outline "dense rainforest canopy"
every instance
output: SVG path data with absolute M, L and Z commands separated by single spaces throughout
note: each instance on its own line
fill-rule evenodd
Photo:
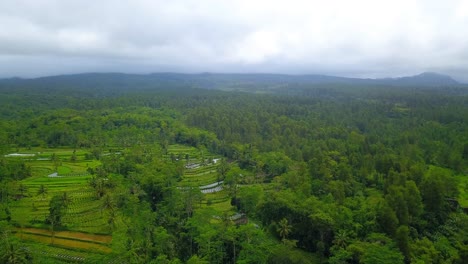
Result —
M 116 79 L 116 90 L 110 83 L 90 82 L 89 77 L 81 83 L 68 86 L 60 81 L 17 82 L 13 80 L 0 82 L 0 196 L 1 200 L 0 229 L 2 233 L 1 262 L 66 263 L 72 261 L 95 263 L 421 263 L 468 263 L 468 92 L 463 86 L 453 89 L 368 85 L 282 83 L 270 89 L 268 84 L 245 86 L 239 91 L 235 82 L 213 89 L 202 89 L 181 81 L 145 84 L 140 88 L 136 80 L 122 88 Z M 75 231 L 113 238 L 98 251 L 60 244 L 60 232 Z M 69 218 L 76 210 L 95 211 L 90 221 L 103 218 L 103 227 L 97 231 L 73 224 Z M 29 238 L 32 228 L 51 231 L 52 242 L 42 243 Z M 66 189 L 65 176 L 76 183 L 75 178 L 86 177 L 80 186 Z M 48 152 L 52 155 L 34 159 L 24 153 Z M 66 253 L 49 253 L 55 246 Z M 38 216 L 23 221 L 26 214 Z M 88 190 L 91 196 L 79 198 Z M 69 154 L 59 155 L 69 149 Z

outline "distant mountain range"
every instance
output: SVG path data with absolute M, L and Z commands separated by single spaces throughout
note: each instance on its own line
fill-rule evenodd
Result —
M 0 79 L 0 88 L 6 89 L 18 87 L 30 87 L 60 89 L 75 88 L 89 90 L 95 89 L 106 90 L 148 89 L 166 87 L 185 87 L 215 89 L 236 89 L 240 90 L 257 89 L 278 89 L 278 87 L 312 86 L 334 84 L 357 86 L 383 86 L 406 87 L 449 88 L 466 87 L 449 76 L 436 73 L 426 72 L 418 75 L 398 78 L 366 79 L 321 75 L 297 75 L 275 74 L 244 74 L 210 73 L 191 74 L 175 73 L 131 74 L 117 73 L 89 73 L 53 76 L 29 79 L 17 78 Z
M 377 81 L 387 82 L 390 84 L 408 85 L 431 86 L 444 86 L 459 85 L 460 83 L 455 80 L 451 77 L 447 75 L 440 74 L 431 72 L 425 72 L 418 75 L 410 76 L 407 77 L 395 78 L 377 79 Z

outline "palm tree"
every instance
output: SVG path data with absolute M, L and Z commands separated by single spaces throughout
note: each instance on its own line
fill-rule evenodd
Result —
M 349 238 L 348 232 L 344 231 L 346 230 L 342 230 L 335 234 L 335 239 L 333 240 L 333 244 L 334 244 L 340 248 L 346 248 L 348 244 Z
M 37 193 L 38 195 L 42 195 L 43 200 L 44 198 L 47 193 L 47 188 L 42 184 L 41 184 Z
M 111 210 L 108 215 L 108 220 L 107 222 L 111 231 L 113 231 L 114 230 L 117 216 L 116 212 L 113 210 Z
M 105 187 L 104 182 L 102 178 L 98 178 L 94 177 L 90 180 L 90 187 L 91 185 L 94 189 L 96 194 L 97 199 L 99 199 L 103 197 L 105 193 Z
M 292 227 L 293 226 L 289 225 L 288 220 L 285 218 L 284 218 L 278 223 L 279 227 L 278 226 L 277 231 L 281 237 L 284 244 L 285 238 L 290 234 Z
M 17 263 L 28 263 L 27 256 L 27 252 L 22 248 L 17 245 L 11 244 L 7 245 L 6 251 L 3 255 L 2 258 L 5 262 L 6 263 L 16 264 Z
M 69 207 L 68 206 L 71 202 L 72 201 L 70 197 L 67 193 L 68 192 L 64 192 L 61 198 L 62 199 L 62 203 L 65 208 Z
M 21 196 L 23 196 L 26 191 L 27 193 L 27 186 L 23 185 L 25 184 L 20 184 L 18 188 L 19 193 L 20 191 Z
M 50 214 L 47 218 L 47 219 L 50 224 L 50 228 L 52 235 L 51 241 L 52 245 L 54 243 L 55 233 L 55 228 L 58 223 L 57 215 Z
M 224 180 L 225 177 L 230 168 L 229 169 L 229 164 L 227 162 L 223 157 L 219 163 L 219 166 L 217 168 L 218 176 L 217 181 Z
M 106 194 L 103 199 L 102 206 L 102 210 L 108 210 L 112 212 L 114 211 L 115 205 L 114 201 L 110 195 Z
M 14 264 L 19 263 L 30 263 L 31 261 L 31 257 L 29 253 L 26 248 L 21 246 L 22 245 L 13 239 L 9 238 L 7 232 L 4 232 L 2 239 L 3 243 L 2 247 L 0 251 L 1 253 L 0 258 L 0 262 L 5 263 L 10 263 Z

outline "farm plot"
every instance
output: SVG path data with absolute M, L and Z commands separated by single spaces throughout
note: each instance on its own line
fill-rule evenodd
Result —
M 193 169 L 186 169 L 184 173 L 184 176 L 180 184 L 186 186 L 201 186 L 211 184 L 218 181 L 218 173 L 216 169 L 218 165 L 214 164 L 209 164 L 211 165 L 201 166 L 199 168 Z
M 102 210 L 102 201 L 96 199 L 95 192 L 88 184 L 92 176 L 87 173 L 87 168 L 98 166 L 98 161 L 87 161 L 78 157 L 78 160 L 70 161 L 71 150 L 65 150 L 59 151 L 53 150 L 59 161 L 54 164 L 50 159 L 46 158 L 49 154 L 42 154 L 36 159 L 30 159 L 26 161 L 33 171 L 33 176 L 22 181 L 17 184 L 22 186 L 21 195 L 16 195 L 14 200 L 10 201 L 9 206 L 11 213 L 11 221 L 15 222 L 21 228 L 17 229 L 17 236 L 26 241 L 33 248 L 40 248 L 46 245 L 51 245 L 44 251 L 34 249 L 46 257 L 53 257 L 63 262 L 76 261 L 83 261 L 87 254 L 73 254 L 74 250 L 100 254 L 110 252 L 111 235 L 93 235 L 97 234 L 106 234 L 111 232 L 107 219 L 107 215 Z M 52 197 L 63 194 L 65 191 L 70 201 L 62 217 L 62 226 L 71 231 L 56 231 L 53 236 L 49 227 L 44 223 L 49 214 L 49 204 Z M 64 250 L 70 249 L 70 253 L 53 253 L 57 250 Z M 40 193 L 39 189 L 46 189 L 45 193 Z
M 97 160 L 90 160 L 86 158 L 89 156 L 89 151 L 85 150 L 65 148 L 48 149 L 46 148 L 34 148 L 30 149 L 18 149 L 16 153 L 7 154 L 6 157 L 26 160 L 31 168 L 33 176 L 42 176 L 57 171 L 61 174 L 67 174 L 71 172 L 86 172 L 87 168 L 94 168 L 101 163 Z
M 218 192 L 206 193 L 205 196 L 205 201 L 203 201 L 203 204 L 208 205 L 208 206 L 214 204 L 219 203 L 223 203 L 227 201 L 230 203 L 230 199 L 226 190 L 223 190 Z
M 44 185 L 51 188 L 51 190 L 44 199 L 41 195 L 30 198 L 24 198 L 14 203 L 12 207 L 12 218 L 23 226 L 40 226 L 49 214 L 49 202 L 51 197 L 55 194 L 60 194 L 66 191 L 69 198 L 70 202 L 62 218 L 62 224 L 71 230 L 94 233 L 105 233 L 109 231 L 105 216 L 101 209 L 102 201 L 96 200 L 94 191 L 88 187 L 78 189 L 64 185 Z M 60 180 L 63 178 L 55 178 Z
M 106 216 L 102 210 L 102 201 L 94 199 L 94 193 L 90 192 L 90 195 L 86 197 L 79 197 L 80 200 L 76 200 L 72 198 L 72 202 L 69 206 L 66 213 L 62 219 L 63 223 L 68 229 L 73 230 L 91 233 L 105 233 L 109 232 Z
M 86 241 L 82 241 L 78 239 L 58 237 L 55 237 L 51 235 L 38 234 L 30 233 L 17 233 L 17 235 L 20 239 L 33 241 L 51 245 L 74 249 L 83 249 L 89 251 L 97 252 L 102 253 L 110 253 L 111 249 L 108 246 L 91 242 Z
M 73 199 L 76 194 L 84 191 L 89 192 L 90 188 L 88 185 L 89 176 L 81 177 L 72 177 L 50 178 L 46 176 L 40 177 L 33 177 L 23 180 L 21 183 L 24 189 L 22 198 L 12 202 L 10 206 L 11 209 L 12 219 L 23 225 L 30 225 L 39 221 L 43 221 L 48 214 L 50 199 L 55 195 L 65 192 L 70 195 L 73 205 Z M 39 189 L 43 186 L 46 191 L 45 193 L 39 194 Z M 78 199 L 81 196 L 76 195 Z
M 192 151 L 194 156 L 187 163 L 182 180 L 178 184 L 180 189 L 189 188 L 200 188 L 200 192 L 204 193 L 204 198 L 201 203 L 201 207 L 209 207 L 215 209 L 215 210 L 219 216 L 226 214 L 235 214 L 235 208 L 230 203 L 230 199 L 227 192 L 224 188 L 223 181 L 219 178 L 218 165 L 219 167 L 218 158 L 208 153 L 204 153 L 204 164 L 200 157 L 200 152 L 194 148 L 188 148 L 184 146 L 178 146 L 175 148 L 170 149 L 173 153 Z M 209 161 L 213 162 L 206 164 Z
M 163 157 L 167 160 L 171 160 L 173 159 L 183 161 L 187 164 L 202 164 L 204 159 L 206 163 L 214 160 L 216 160 L 216 156 L 212 154 L 205 150 L 201 150 L 191 146 L 182 145 L 178 144 L 169 145 L 167 149 L 167 153 Z
M 16 230 L 19 235 L 26 234 L 31 234 L 47 236 L 53 236 L 56 238 L 72 239 L 82 241 L 94 243 L 107 245 L 112 241 L 112 237 L 109 235 L 101 235 L 84 233 L 80 232 L 66 231 L 56 231 L 53 233 L 49 230 L 34 228 L 20 228 Z
M 25 248 L 39 258 L 38 263 L 62 263 L 79 262 L 83 262 L 90 259 L 96 259 L 101 253 L 94 253 L 87 251 L 71 249 L 68 248 L 51 246 L 46 244 L 36 243 L 31 240 L 25 240 Z

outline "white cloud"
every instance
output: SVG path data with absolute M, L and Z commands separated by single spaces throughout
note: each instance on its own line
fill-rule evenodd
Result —
M 367 0 L 329 0 L 325 1 L 301 0 L 278 1 L 256 0 L 223 1 L 215 0 L 164 0 L 102 1 L 78 0 L 65 1 L 55 0 L 18 0 L 0 2 L 0 59 L 0 63 L 9 62 L 12 74 L 26 76 L 35 74 L 33 69 L 22 71 L 20 66 L 30 61 L 50 61 L 49 66 L 59 56 L 65 71 L 117 70 L 122 71 L 178 70 L 199 71 L 279 71 L 291 73 L 318 73 L 383 76 L 410 74 L 433 69 L 448 73 L 455 72 L 459 78 L 468 73 L 468 31 L 464 28 L 468 23 L 468 3 L 462 0 L 395 0 L 389 1 Z M 50 74 L 57 73 L 57 67 L 50 67 Z M 9 65 L 0 64 L 3 69 Z

